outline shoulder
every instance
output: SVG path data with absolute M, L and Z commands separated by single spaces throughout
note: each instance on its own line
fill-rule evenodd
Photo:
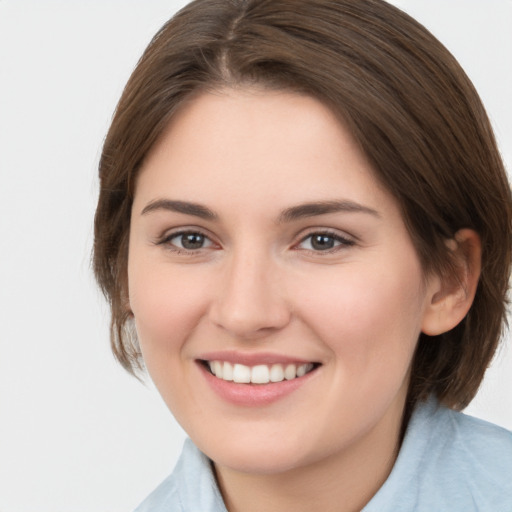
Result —
M 512 508 L 512 433 L 495 425 L 443 407 L 433 400 L 419 406 L 413 415 L 398 457 L 391 475 L 365 511 L 381 510 L 420 511 L 444 510 L 471 512 L 491 511 L 496 512 L 510 512 Z
M 196 446 L 187 438 L 180 457 L 176 466 L 172 473 L 139 505 L 134 512 L 188 512 L 197 510 L 203 512 L 226 512 L 224 504 L 216 483 L 209 459 L 195 447 Z
M 502 482 L 507 488 L 512 488 L 512 432 L 483 420 L 472 417 L 462 413 L 447 409 L 442 409 L 439 427 L 446 427 L 451 434 L 451 443 L 447 455 L 464 463 L 467 472 L 478 471 L 481 479 L 492 477 L 495 484 Z

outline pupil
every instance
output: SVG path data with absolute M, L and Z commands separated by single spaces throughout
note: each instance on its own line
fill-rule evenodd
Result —
M 326 250 L 330 249 L 334 247 L 334 241 L 333 237 L 326 235 L 316 235 L 312 237 L 312 247 L 317 250 Z
M 189 233 L 189 234 L 182 235 L 182 246 L 186 249 L 197 249 L 202 247 L 204 243 L 204 236 L 200 234 Z

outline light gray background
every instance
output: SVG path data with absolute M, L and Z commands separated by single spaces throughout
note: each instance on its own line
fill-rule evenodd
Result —
M 142 0 L 0 0 L 0 477 L 0 512 L 118 512 L 131 510 L 173 467 L 184 436 L 150 383 L 146 388 L 120 370 L 110 354 L 107 339 L 108 311 L 91 277 L 90 262 L 93 216 L 97 191 L 96 169 L 102 142 L 116 103 L 129 74 L 152 35 L 184 1 Z M 454 52 L 480 91 L 494 124 L 509 170 L 512 152 L 512 0 L 394 0 L 428 27 Z M 487 375 L 482 391 L 468 411 L 512 429 L 512 349 L 504 350 Z

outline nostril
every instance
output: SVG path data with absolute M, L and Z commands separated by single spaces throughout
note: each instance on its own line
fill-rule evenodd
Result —
M 239 254 L 224 275 L 219 275 L 219 285 L 217 294 L 211 303 L 209 314 L 211 321 L 216 325 L 231 333 L 235 337 L 251 339 L 264 336 L 287 325 L 290 320 L 290 309 L 283 295 L 283 287 L 279 287 L 273 277 L 273 272 L 267 267 L 272 264 L 266 260 L 255 262 L 255 256 L 244 254 L 245 259 Z
M 210 318 L 213 323 L 224 330 L 229 332 L 235 337 L 243 339 L 259 339 L 285 327 L 290 321 L 291 316 L 285 305 L 279 305 L 274 302 L 267 304 L 256 304 L 256 302 L 246 305 L 242 302 L 232 303 L 217 304 L 213 307 L 210 313 Z

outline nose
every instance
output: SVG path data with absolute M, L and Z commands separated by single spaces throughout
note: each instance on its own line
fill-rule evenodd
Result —
M 283 272 L 272 258 L 261 254 L 246 254 L 233 255 L 228 260 L 219 276 L 220 287 L 211 305 L 210 316 L 211 321 L 234 337 L 240 339 L 257 339 L 268 335 L 285 327 L 290 321 L 291 311 L 285 296 L 285 292 L 283 288 Z

